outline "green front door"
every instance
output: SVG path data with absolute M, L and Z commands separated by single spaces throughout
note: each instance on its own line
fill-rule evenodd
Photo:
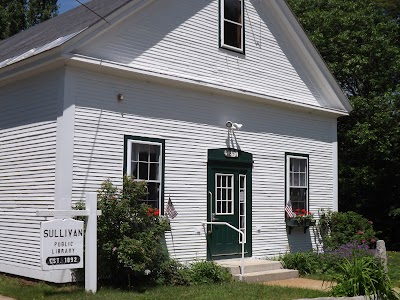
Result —
M 208 164 L 208 220 L 216 222 L 226 222 L 237 228 L 245 233 L 245 238 L 243 241 L 239 233 L 225 225 L 208 225 L 207 230 L 207 237 L 208 259 L 212 260 L 239 257 L 241 256 L 241 243 L 245 242 L 245 256 L 251 256 L 251 187 L 252 165 L 252 155 L 235 149 L 235 156 L 231 158 L 232 152 L 228 152 L 228 157 L 226 151 L 233 151 L 230 149 L 214 149 L 209 151 Z

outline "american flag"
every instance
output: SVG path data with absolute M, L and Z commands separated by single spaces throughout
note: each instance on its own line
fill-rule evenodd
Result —
M 169 198 L 167 206 L 166 211 L 167 216 L 171 219 L 174 219 L 178 214 L 176 210 L 175 209 L 170 197 Z
M 286 204 L 285 211 L 286 213 L 289 218 L 292 218 L 296 216 L 294 212 L 293 211 L 292 206 L 290 201 Z

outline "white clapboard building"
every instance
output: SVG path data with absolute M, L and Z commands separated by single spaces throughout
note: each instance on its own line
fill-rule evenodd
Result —
M 202 226 L 203 221 L 228 222 L 245 233 L 246 257 L 267 258 L 286 252 L 321 248 L 321 242 L 314 228 L 288 227 L 285 205 L 308 210 L 317 216 L 320 208 L 338 210 L 337 119 L 351 112 L 351 106 L 284 0 L 93 0 L 81 6 L 0 42 L 0 271 L 55 282 L 68 282 L 71 278 L 69 270 L 42 271 L 40 261 L 40 222 L 46 219 L 34 215 L 38 209 L 70 209 L 72 204 L 85 198 L 86 192 L 95 192 L 106 178 L 121 186 L 123 173 L 148 181 L 147 202 L 165 212 L 170 198 L 178 214 L 171 222 L 172 230 L 165 235 L 170 255 L 181 261 L 240 257 L 239 235 L 223 226 Z

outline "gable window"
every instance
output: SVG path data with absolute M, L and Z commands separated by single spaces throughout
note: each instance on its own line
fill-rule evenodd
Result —
M 244 9 L 244 0 L 220 0 L 220 46 L 227 49 L 239 52 L 244 53 L 244 15 L 243 17 Z
M 304 155 L 290 154 L 286 154 L 286 204 L 290 204 L 294 212 L 297 209 L 304 209 L 308 211 L 308 196 L 309 192 L 308 179 L 308 156 Z
M 162 200 L 163 192 L 163 175 L 164 165 L 163 161 L 164 153 L 164 140 L 144 138 L 139 137 L 125 136 L 125 149 L 124 166 L 125 174 L 135 177 L 137 180 L 146 181 L 148 193 L 141 201 L 153 207 L 162 210 L 163 206 Z

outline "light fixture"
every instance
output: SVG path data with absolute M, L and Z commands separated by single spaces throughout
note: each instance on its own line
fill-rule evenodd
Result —
M 225 124 L 229 131 L 230 130 L 240 130 L 242 128 L 242 124 L 236 123 L 230 122 L 232 121 L 227 121 L 226 124 Z
M 238 130 L 240 130 L 241 129 L 243 125 L 238 123 L 233 123 L 233 129 Z

